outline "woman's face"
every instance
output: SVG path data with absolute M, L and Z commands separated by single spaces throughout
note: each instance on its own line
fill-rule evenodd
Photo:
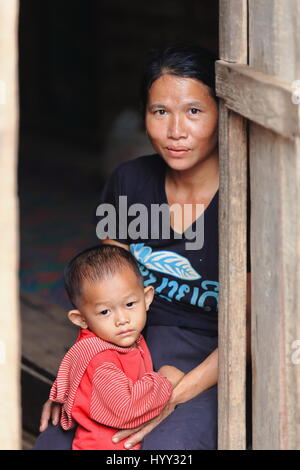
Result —
M 148 92 L 148 100 L 146 112 L 146 130 L 154 148 L 163 158 L 170 168 L 177 170 L 187 170 L 193 168 L 201 162 L 210 157 L 217 154 L 217 133 L 218 111 L 217 105 L 210 93 L 208 87 L 198 80 L 166 74 L 154 81 Z

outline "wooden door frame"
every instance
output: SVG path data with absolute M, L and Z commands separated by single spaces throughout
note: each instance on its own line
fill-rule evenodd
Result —
M 2 91 L 0 101 L 0 129 L 1 133 L 0 150 L 0 214 L 1 232 L 0 255 L 1 262 L 0 269 L 0 296 L 1 302 L 0 323 L 0 450 L 18 450 L 21 446 L 21 417 L 20 394 L 20 332 L 19 309 L 19 287 L 18 283 L 19 271 L 19 237 L 17 183 L 18 113 L 17 62 L 17 52 L 18 4 L 17 0 L 0 0 L 0 19 L 1 23 L 0 34 L 0 79 L 2 83 Z

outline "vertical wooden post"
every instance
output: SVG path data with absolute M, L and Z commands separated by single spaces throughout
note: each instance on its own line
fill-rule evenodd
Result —
M 247 144 L 246 123 L 245 119 L 227 108 L 224 102 L 220 99 L 219 135 L 220 173 L 219 210 L 219 249 L 220 253 L 219 272 L 220 294 L 219 325 L 219 370 L 218 393 L 218 449 L 246 449 L 245 400 L 246 374 L 246 263 L 247 157 Z M 230 62 L 247 63 L 247 0 L 220 0 L 220 59 Z
M 17 133 L 18 129 L 17 120 L 18 116 L 17 107 L 17 20 L 18 4 L 17 0 L 0 0 L 0 144 L 0 221 L 1 231 L 0 254 L 0 389 L 0 450 L 19 449 L 21 440 L 19 376 L 20 366 L 20 342 L 18 298 L 18 207 L 16 191 L 17 161 Z

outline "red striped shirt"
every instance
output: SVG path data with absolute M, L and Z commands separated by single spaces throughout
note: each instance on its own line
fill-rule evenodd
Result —
M 142 336 L 140 336 L 137 347 L 122 348 L 102 340 L 88 330 L 81 330 L 78 340 L 65 356 L 60 366 L 57 377 L 50 392 L 50 399 L 63 404 L 61 420 L 61 424 L 64 429 L 72 428 L 76 421 L 78 425 L 73 443 L 73 449 L 124 449 L 123 442 L 115 444 L 110 439 L 118 429 L 133 428 L 142 424 L 158 415 L 162 410 L 169 399 L 172 392 L 172 385 L 165 377 L 153 372 L 152 363 L 149 351 Z M 134 449 L 141 448 L 137 445 Z

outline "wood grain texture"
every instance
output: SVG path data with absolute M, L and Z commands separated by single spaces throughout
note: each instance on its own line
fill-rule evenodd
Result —
M 223 61 L 216 62 L 216 83 L 217 93 L 225 102 L 228 107 L 248 119 L 285 137 L 293 138 L 300 134 L 299 115 L 298 108 L 292 101 L 292 96 L 293 92 L 291 83 L 281 80 L 276 77 L 262 73 L 253 68 L 246 65 L 236 64 L 229 64 Z
M 247 45 L 247 36 L 248 32 L 247 23 L 248 22 L 247 15 L 247 0 L 219 0 L 219 54 L 221 59 L 228 62 L 237 63 L 247 63 L 247 56 L 248 52 Z
M 45 371 L 47 375 L 56 376 L 59 364 L 69 348 L 74 344 L 78 335 L 79 329 L 70 322 L 67 317 L 67 312 L 61 307 L 47 302 L 36 294 L 33 295 L 23 292 L 20 300 L 23 331 L 22 355 L 26 360 L 33 364 L 38 368 Z
M 300 236 L 299 215 L 299 143 L 286 139 L 252 124 L 250 138 L 251 185 L 252 211 L 251 239 L 253 284 L 252 289 L 253 341 L 252 345 L 253 361 L 253 385 L 254 395 L 253 418 L 254 438 L 253 445 L 254 449 L 300 449 L 299 416 L 299 404 L 300 390 L 299 385 L 300 365 L 293 363 L 293 343 L 300 338 L 299 279 L 299 261 L 300 257 L 299 244 Z
M 300 2 L 297 0 L 249 0 L 249 64 L 259 71 L 289 82 L 300 78 L 300 65 L 299 61 L 300 53 Z
M 219 353 L 220 351 L 218 394 L 219 434 L 218 449 L 246 449 L 245 400 L 246 374 L 246 232 L 247 210 L 246 204 L 247 186 L 247 155 L 246 122 L 242 117 L 227 109 L 224 103 L 220 103 L 220 191 L 219 214 L 219 242 L 220 254 L 219 271 L 220 293 L 219 326 Z
M 294 133 L 295 126 L 287 118 L 287 128 L 291 125 L 289 139 L 251 123 L 250 142 L 251 190 L 252 208 L 251 233 L 252 269 L 252 311 L 253 339 L 252 343 L 253 365 L 253 449 L 300 449 L 300 409 L 299 364 L 293 363 L 293 343 L 300 339 L 299 263 L 300 259 L 300 215 L 299 124 L 297 134 Z M 249 36 L 250 66 L 261 72 L 269 74 L 277 79 L 289 81 L 298 78 L 300 64 L 299 47 L 299 2 L 292 0 L 249 0 Z M 284 119 L 286 106 L 290 106 L 289 102 L 281 106 L 277 105 L 279 116 Z M 294 104 L 294 116 L 297 112 L 299 121 L 299 106 Z
M 0 0 L 0 72 L 1 88 L 0 119 L 0 214 L 1 232 L 0 255 L 0 298 L 1 302 L 0 321 L 0 427 L 0 449 L 4 450 L 21 448 L 20 399 L 20 328 L 18 302 L 18 205 L 16 186 L 17 164 L 17 121 L 18 117 L 17 104 L 17 23 L 18 5 L 16 0 Z
M 282 225 L 280 182 L 280 175 L 283 156 L 275 149 L 279 143 L 279 137 L 252 123 L 250 129 L 250 162 L 251 184 L 251 216 L 252 292 L 252 361 L 254 386 L 253 391 L 253 448 L 278 449 L 279 439 L 280 409 L 280 326 L 281 303 L 280 298 L 283 294 L 283 282 L 282 259 L 280 229 Z
M 219 274 L 220 296 L 219 319 L 219 369 L 218 392 L 218 449 L 245 449 L 246 443 L 245 412 L 246 343 L 246 200 L 247 184 L 246 180 L 247 154 L 247 146 L 245 120 L 227 108 L 224 102 L 220 99 L 219 134 L 220 175 L 219 208 Z M 247 0 L 220 0 L 219 7 L 220 58 L 226 62 L 247 64 Z

